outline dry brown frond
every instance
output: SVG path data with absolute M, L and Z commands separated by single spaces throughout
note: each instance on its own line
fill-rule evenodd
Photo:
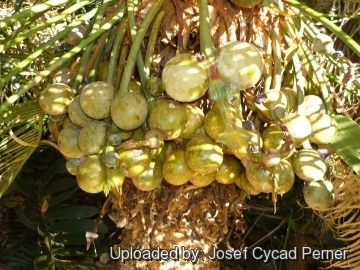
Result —
M 331 174 L 333 181 L 335 196 L 336 200 L 334 206 L 325 212 L 316 212 L 322 219 L 325 222 L 326 230 L 332 230 L 336 239 L 343 241 L 347 246 L 341 249 L 344 250 L 348 250 L 347 260 L 329 262 L 329 267 L 335 267 L 351 269 L 356 269 L 356 267 L 360 267 L 359 256 L 360 258 L 360 233 L 359 229 L 360 223 L 360 176 L 351 170 L 348 165 L 344 164 L 340 159 L 334 159 L 333 170 Z

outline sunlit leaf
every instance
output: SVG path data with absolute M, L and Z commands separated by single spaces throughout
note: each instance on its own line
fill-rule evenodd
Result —
M 16 177 L 27 160 L 34 151 L 41 137 L 42 131 L 42 121 L 43 113 L 36 98 L 33 100 L 14 106 L 1 116 L 2 118 L 0 125 L 0 197 L 3 195 Z
M 360 139 L 359 141 L 360 133 L 360 128 L 358 124 L 350 119 L 340 115 L 333 116 L 338 124 L 338 133 L 336 137 L 330 142 L 332 147 L 335 151 L 355 172 L 360 175 L 360 161 L 356 153 L 360 151 Z

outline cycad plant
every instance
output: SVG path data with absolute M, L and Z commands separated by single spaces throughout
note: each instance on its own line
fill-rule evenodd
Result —
M 352 250 L 357 239 L 344 237 L 340 220 L 353 217 L 335 214 L 339 209 L 356 208 L 356 199 L 350 191 L 357 182 L 338 181 L 343 178 L 358 179 L 360 144 L 356 138 L 360 132 L 356 122 L 359 90 L 357 62 L 360 55 L 358 41 L 359 6 L 357 1 L 334 1 L 326 5 L 310 7 L 297 1 L 247 1 L 235 0 L 205 1 L 153 0 L 63 1 L 18 1 L 8 7 L 4 4 L 0 22 L 0 84 L 2 91 L 0 110 L 0 196 L 11 197 L 25 185 L 20 173 L 26 161 L 43 149 L 53 148 L 65 157 L 67 169 L 71 174 L 62 194 L 52 193 L 46 177 L 39 180 L 36 194 L 25 193 L 26 197 L 36 196 L 41 218 L 32 222 L 23 214 L 28 205 L 19 203 L 15 208 L 20 220 L 28 223 L 28 227 L 39 225 L 44 238 L 53 242 L 47 245 L 49 252 L 36 260 L 36 264 L 48 267 L 63 266 L 58 256 L 62 256 L 57 246 L 71 235 L 85 232 L 63 230 L 65 223 L 57 226 L 55 220 L 65 218 L 71 223 L 76 214 L 84 224 L 100 211 L 90 207 L 50 204 L 58 195 L 65 200 L 78 191 L 75 178 L 81 189 L 90 193 L 104 192 L 113 207 L 109 217 L 124 231 L 118 246 L 132 246 L 143 249 L 156 246 L 170 249 L 179 238 L 189 248 L 203 248 L 205 254 L 221 241 L 227 250 L 232 245 L 245 246 L 247 241 L 229 241 L 233 235 L 244 233 L 239 223 L 250 223 L 250 232 L 257 223 L 263 231 L 266 220 L 259 222 L 251 216 L 251 206 L 263 207 L 262 216 L 270 207 L 285 218 L 268 236 L 285 224 L 295 232 L 301 232 L 293 218 L 295 209 L 313 208 L 339 239 Z M 63 101 L 50 97 L 50 104 L 42 104 L 45 93 L 65 86 L 70 101 L 65 104 L 65 111 L 59 114 L 45 108 L 61 105 Z M 301 191 L 311 189 L 316 182 L 323 188 L 328 181 L 336 190 L 325 190 L 328 201 L 317 202 Z M 184 260 L 172 265 L 155 261 L 128 262 L 129 267 L 179 267 L 185 265 Z M 106 116 L 98 118 L 93 113 L 99 107 L 106 107 L 106 102 L 99 101 L 107 95 L 99 85 L 105 85 L 110 93 Z M 310 95 L 319 98 L 318 109 L 310 113 L 306 101 Z M 345 263 L 336 263 L 337 267 L 358 266 L 360 262 L 355 257 Z M 78 155 L 66 150 L 63 145 L 74 139 Z M 215 268 L 221 263 L 206 260 L 198 262 Z M 93 142 L 88 137 L 102 129 L 106 130 Z M 196 87 L 177 89 L 178 85 L 184 87 L 203 78 Z M 80 113 L 90 124 L 75 123 Z M 80 105 L 74 117 L 71 113 L 76 99 Z M 325 127 L 316 125 L 318 117 L 327 120 Z M 75 134 L 64 140 L 64 130 L 71 130 Z M 290 241 L 288 232 L 283 238 L 285 250 Z M 250 215 L 244 219 L 241 214 L 248 206 Z M 123 123 L 133 123 L 133 118 L 140 121 L 128 128 Z M 165 70 L 172 77 L 165 82 Z M 88 109 L 85 103 L 96 100 Z M 235 79 L 229 75 L 235 69 Z M 296 194 L 291 200 L 288 194 Z M 56 215 L 57 210 L 64 214 Z

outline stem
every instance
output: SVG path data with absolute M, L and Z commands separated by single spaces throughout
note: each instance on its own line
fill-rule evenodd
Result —
M 216 59 L 215 47 L 214 46 L 211 39 L 211 33 L 210 29 L 209 20 L 208 5 L 207 0 L 198 0 L 199 5 L 200 27 L 200 37 L 201 51 L 206 57 L 210 63 L 214 63 Z
M 144 62 L 140 49 L 139 50 L 136 60 L 141 83 L 142 91 L 147 101 L 149 109 L 150 111 L 155 105 L 155 100 L 152 96 L 148 91 L 147 87 L 148 83 L 148 80 L 150 76 L 149 72 L 147 72 L 146 65 L 145 67 Z M 129 24 L 131 31 L 132 40 L 135 40 L 134 39 L 136 35 L 136 30 L 135 19 L 133 11 L 133 0 L 128 0 L 129 20 Z M 156 15 L 159 11 L 157 11 L 154 15 L 149 22 L 150 24 L 153 21 Z M 149 24 L 144 32 L 146 33 L 149 26 Z M 143 22 L 145 22 L 146 16 Z M 141 28 L 142 24 L 140 27 Z M 156 35 L 157 37 L 157 32 Z M 143 40 L 144 36 L 142 39 Z
M 33 80 L 26 84 L 23 88 L 19 89 L 16 93 L 9 97 L 0 107 L 0 114 L 4 113 L 7 108 L 33 87 L 49 75 L 52 71 L 60 66 L 67 60 L 79 53 L 93 42 L 100 36 L 109 29 L 123 17 L 125 12 L 123 8 L 119 8 L 119 9 L 112 18 L 97 31 L 89 36 L 87 39 L 82 41 L 79 45 L 75 46 L 52 65 L 45 70 L 41 71 Z
M 139 50 L 136 57 L 136 61 L 139 74 L 141 83 L 141 86 L 144 94 L 147 100 L 151 100 L 151 97 L 147 91 L 147 81 L 148 79 L 145 72 L 144 62 L 140 48 L 139 49 Z M 131 36 L 131 40 L 133 41 L 136 35 L 137 31 L 134 12 L 134 0 L 128 0 L 127 2 L 129 21 L 129 25 Z M 142 39 L 141 43 L 144 40 Z
M 221 79 L 216 66 L 216 52 L 211 39 L 207 0 L 199 0 L 200 31 L 200 44 L 201 50 L 205 55 L 208 62 L 207 69 L 209 81 L 209 97 L 216 101 L 219 109 L 224 127 L 224 131 L 218 135 L 216 141 L 223 143 L 229 147 L 234 151 L 236 151 L 246 145 L 252 136 L 252 132 L 243 128 L 241 120 L 242 116 L 239 114 L 234 115 L 232 111 L 228 100 L 229 98 L 229 90 L 230 86 L 229 83 Z
M 86 49 L 81 58 L 80 66 L 76 76 L 73 83 L 72 87 L 73 89 L 78 90 L 78 89 L 81 84 L 83 80 L 83 75 L 85 71 L 88 59 L 89 59 L 92 51 L 93 46 L 90 44 Z
M 173 0 L 173 1 L 175 8 L 177 18 L 178 26 L 179 24 L 178 41 L 177 50 L 180 54 L 185 52 L 183 40 L 183 32 L 184 26 L 183 13 L 180 5 L 179 0 Z
M 225 82 L 221 80 L 217 70 L 216 63 L 216 51 L 211 39 L 211 34 L 209 22 L 209 17 L 207 0 L 198 0 L 199 5 L 200 27 L 200 45 L 202 53 L 206 56 L 208 63 L 207 69 L 210 83 L 209 92 L 210 97 L 214 99 L 218 104 L 224 125 L 226 127 L 231 125 L 230 121 L 228 117 L 232 114 L 230 110 L 225 110 L 228 106 L 227 101 L 227 95 L 225 89 Z
M 112 4 L 113 0 L 105 0 L 98 10 L 98 12 L 91 22 L 91 23 L 84 36 L 85 39 L 89 36 L 87 35 L 93 35 L 101 27 L 99 26 L 106 24 L 110 18 L 105 18 L 107 19 L 103 20 L 105 14 L 109 6 Z M 87 72 L 88 62 L 95 46 L 92 41 L 86 49 L 81 59 L 81 64 L 79 70 L 79 71 L 73 84 L 73 88 L 77 90 L 83 81 L 85 76 L 86 79 L 88 76 Z M 122 10 L 126 12 L 125 8 L 125 4 L 123 3 L 116 9 L 118 10 Z
M 128 42 L 125 42 L 122 46 L 119 60 L 117 73 L 115 81 L 115 89 L 118 89 L 120 84 L 120 81 L 123 75 L 126 64 L 126 60 L 130 49 Z
M 166 0 L 159 0 L 150 8 L 146 15 L 137 32 L 130 50 L 126 66 L 125 67 L 118 92 L 118 94 L 124 93 L 128 91 L 128 89 L 135 64 L 135 60 L 139 52 L 141 45 L 146 33 L 148 28 L 155 17 L 164 4 Z
M 94 67 L 95 67 L 96 69 L 96 65 L 94 66 L 95 62 L 96 63 L 98 64 L 100 60 L 101 55 L 106 42 L 105 42 L 108 36 L 109 32 L 108 30 L 106 33 L 102 34 L 102 35 L 99 40 L 92 55 L 88 60 L 87 65 L 85 69 L 85 71 L 83 75 L 85 78 L 89 78 L 89 77 L 93 78 L 88 82 L 92 82 L 94 78 Z
M 272 77 L 273 69 L 273 65 L 272 46 L 272 42 L 270 37 L 268 37 L 266 48 L 265 59 L 265 66 L 266 74 L 264 80 L 264 92 L 268 90 L 270 90 L 271 86 Z
M 343 31 L 343 30 L 328 19 L 321 13 L 318 12 L 294 0 L 287 0 L 286 2 L 297 8 L 302 14 L 307 15 L 311 17 L 322 24 L 322 25 L 328 29 L 338 37 L 348 46 L 359 56 L 360 56 L 360 45 L 353 39 Z
M 111 31 L 110 30 L 108 31 L 102 35 L 104 41 L 101 45 L 99 51 L 91 68 L 90 71 L 88 79 L 89 79 L 88 82 L 93 82 L 97 80 L 97 76 L 99 68 L 99 65 L 101 62 L 105 53 L 104 50 L 109 37 Z M 103 39 L 101 38 L 98 40 L 100 41 Z
M 108 68 L 108 72 L 106 81 L 111 85 L 116 86 L 114 85 L 115 81 L 115 78 L 118 60 L 119 60 L 121 46 L 123 43 L 126 32 L 126 30 L 128 22 L 128 19 L 129 18 L 125 17 L 121 20 L 120 25 L 113 46 L 111 53 L 111 55 Z
M 73 83 L 72 88 L 76 90 L 78 90 L 78 89 L 81 84 L 83 80 L 83 76 L 87 63 L 88 59 L 89 59 L 93 49 L 93 43 L 90 43 L 85 50 L 85 51 L 81 57 L 79 70 L 78 71 Z M 84 34 L 84 38 L 86 39 L 90 34 L 94 32 L 94 28 L 93 27 L 96 22 L 97 22 L 98 18 L 97 16 L 94 16 L 90 22 L 90 23 L 87 29 Z M 102 7 L 100 7 L 99 12 L 102 12 Z
M 299 43 L 296 41 L 303 31 L 299 25 L 300 30 L 301 31 L 297 32 L 293 24 L 285 22 L 287 33 L 287 35 L 283 35 L 286 42 L 289 48 L 295 44 L 296 48 L 294 49 L 294 53 L 292 53 L 292 57 L 293 67 L 295 74 L 295 80 L 294 84 L 296 88 L 295 89 L 297 93 L 297 113 L 300 115 L 305 115 L 304 99 L 305 93 L 304 91 L 306 79 L 303 74 L 303 63 L 301 63 L 300 58 L 297 52 L 298 51 Z M 294 22 L 296 19 L 294 17 Z
M 109 32 L 108 39 L 107 37 L 106 43 L 104 46 L 102 58 L 102 60 L 107 61 L 107 59 L 110 59 L 110 54 L 114 45 L 114 42 L 117 35 L 119 26 L 114 26 Z
M 201 51 L 205 56 L 208 62 L 208 67 L 207 67 L 210 84 L 209 91 L 210 97 L 217 101 L 219 106 L 220 111 L 223 118 L 225 115 L 223 108 L 227 106 L 226 103 L 226 94 L 220 89 L 224 87 L 224 82 L 220 79 L 215 62 L 216 60 L 216 51 L 211 39 L 211 34 L 209 20 L 208 5 L 207 0 L 198 0 L 199 7 L 200 39 L 200 47 Z M 225 121 L 223 125 L 226 125 Z
M 305 78 L 302 73 L 301 68 L 301 63 L 298 55 L 296 52 L 293 57 L 293 65 L 295 73 L 296 82 L 297 98 L 297 102 L 298 108 L 297 106 L 297 111 L 299 115 L 305 115 L 304 96 L 305 96 L 304 89 L 305 86 L 304 83 L 306 81 Z
M 134 5 L 134 0 L 127 0 L 127 5 L 128 17 L 130 32 L 132 41 L 135 38 L 137 30 L 136 25 L 134 11 L 135 3 Z
M 281 74 L 282 70 L 281 63 L 281 51 L 280 44 L 278 40 L 278 34 L 273 27 L 270 32 L 273 57 L 273 68 L 272 79 L 271 88 L 275 90 L 280 91 L 281 85 Z
M 150 77 L 150 73 L 151 65 L 153 58 L 154 50 L 156 42 L 157 37 L 161 23 L 163 20 L 165 15 L 165 11 L 160 11 L 153 24 L 150 34 L 147 46 L 147 48 L 145 56 L 145 61 L 144 66 L 146 75 L 149 80 Z

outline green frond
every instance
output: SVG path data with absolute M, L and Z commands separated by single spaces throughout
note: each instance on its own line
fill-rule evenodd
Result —
M 19 172 L 26 161 L 35 150 L 41 137 L 43 124 L 43 117 L 44 115 L 40 107 L 37 99 L 36 99 L 11 107 L 2 117 L 2 122 L 0 125 L 0 191 L 0 197 L 4 194 Z

